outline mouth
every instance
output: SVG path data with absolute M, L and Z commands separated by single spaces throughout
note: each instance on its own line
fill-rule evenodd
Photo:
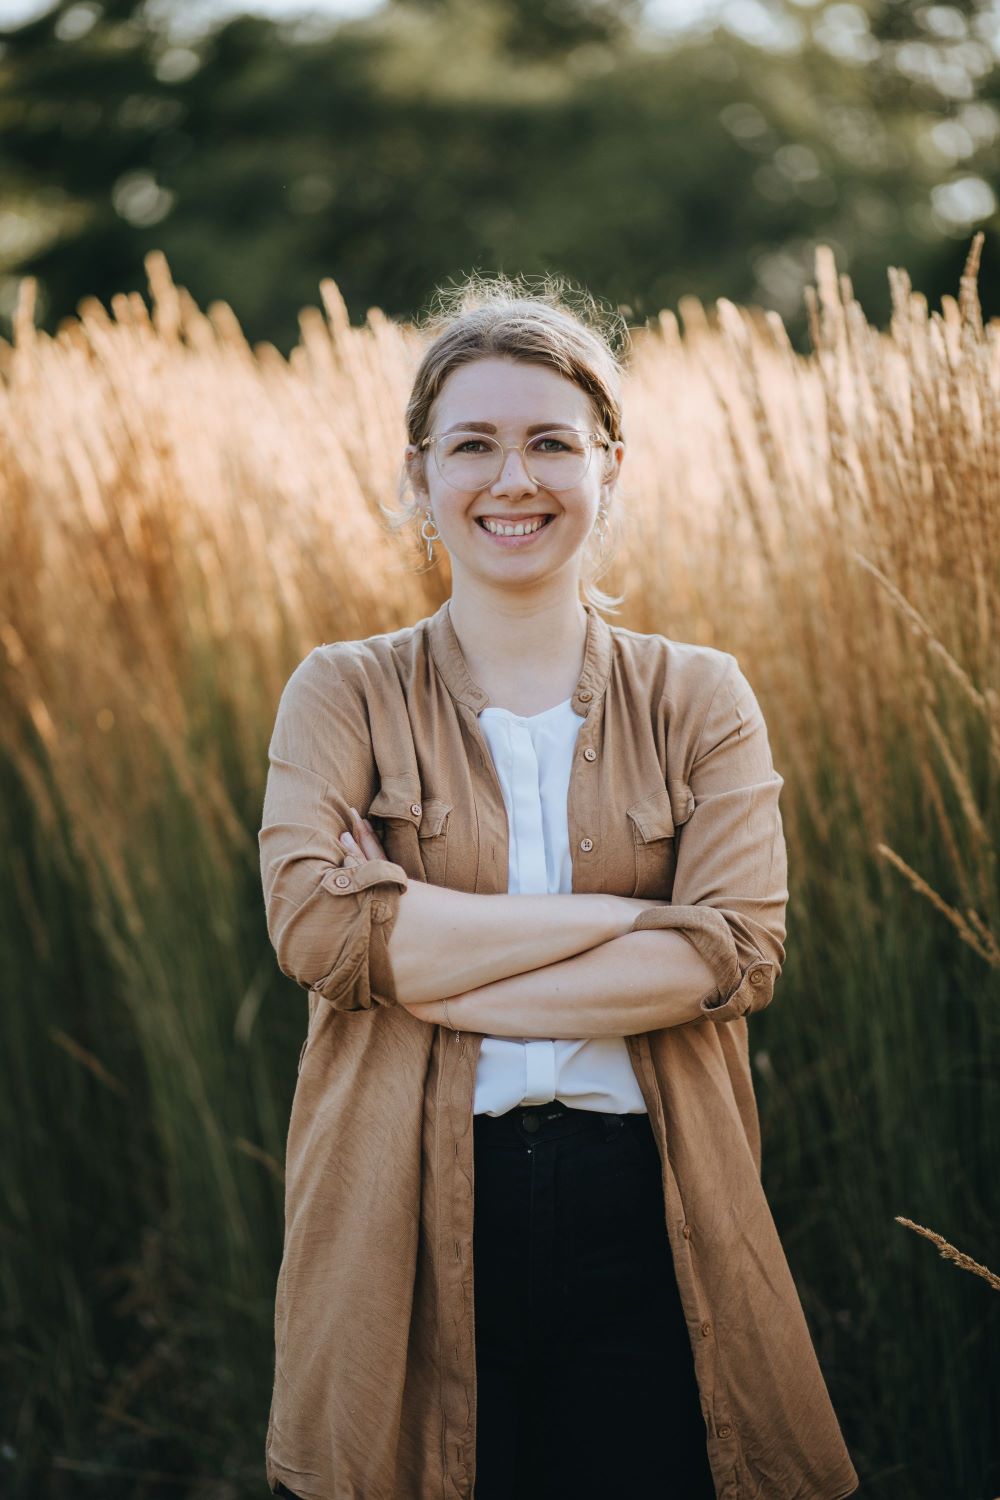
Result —
M 544 515 L 507 520 L 499 518 L 477 516 L 475 520 L 478 527 L 491 541 L 498 545 L 509 549 L 527 546 L 546 529 L 555 518 L 551 513 Z

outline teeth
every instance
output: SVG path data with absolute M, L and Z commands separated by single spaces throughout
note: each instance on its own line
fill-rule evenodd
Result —
M 482 526 L 493 534 L 505 536 L 513 536 L 530 534 L 540 529 L 547 522 L 544 518 L 532 523 L 499 523 L 487 518 L 482 518 Z

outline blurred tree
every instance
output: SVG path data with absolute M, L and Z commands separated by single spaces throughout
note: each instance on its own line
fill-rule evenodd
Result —
M 623 44 L 642 23 L 643 0 L 492 0 L 499 44 L 510 52 L 543 57 L 560 56 L 572 48 L 589 43 Z M 468 7 L 468 0 L 391 0 L 394 5 L 409 5 L 423 10 L 446 22 L 455 22 L 461 9 Z
M 334 276 L 357 319 L 373 304 L 404 318 L 420 307 L 435 284 L 469 270 L 566 271 L 640 320 L 690 293 L 710 302 L 720 295 L 777 308 L 800 347 L 806 339 L 802 289 L 812 279 L 814 245 L 829 242 L 873 320 L 888 315 L 887 263 L 905 265 L 930 298 L 954 290 L 972 228 L 996 222 L 997 42 L 985 5 L 769 3 L 786 41 L 772 48 L 719 29 L 678 38 L 657 34 L 653 15 L 635 0 L 396 0 L 362 19 L 321 30 L 241 16 L 195 36 L 168 22 L 191 12 L 129 0 L 61 0 L 46 16 L 0 33 L 0 186 L 8 208 L 0 221 L 0 315 L 9 318 L 16 275 L 31 272 L 42 279 L 42 320 L 49 328 L 84 296 L 145 288 L 142 255 L 158 247 L 199 302 L 227 298 L 252 339 L 268 338 L 286 351 L 296 339 L 296 310 L 316 301 L 319 278 Z M 987 237 L 980 288 L 988 313 L 1000 274 L 995 238 Z

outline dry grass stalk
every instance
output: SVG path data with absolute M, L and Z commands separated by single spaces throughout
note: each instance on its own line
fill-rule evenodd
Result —
M 1000 968 L 1000 945 L 979 916 L 970 910 L 968 914 L 976 930 L 972 931 L 962 915 L 947 903 L 892 849 L 880 842 L 876 845 L 877 852 L 905 875 L 913 889 L 926 898 L 951 924 L 966 943 L 993 967 Z
M 936 1245 L 941 1256 L 962 1268 L 981 1276 L 993 1289 L 1000 1290 L 1000 1278 L 987 1268 L 958 1250 L 937 1233 L 902 1216 L 896 1214 L 895 1220 L 926 1238 Z

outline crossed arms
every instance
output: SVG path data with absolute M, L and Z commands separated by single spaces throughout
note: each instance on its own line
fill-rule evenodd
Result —
M 270 762 L 259 841 L 268 930 L 282 971 L 341 1010 L 398 1004 L 423 1021 L 441 1023 L 445 998 L 452 1026 L 497 1035 L 556 1038 L 633 1034 L 698 1020 L 729 1022 L 769 1005 L 784 956 L 787 863 L 778 798 L 783 779 L 773 768 L 764 721 L 752 689 L 731 655 L 716 685 L 685 772 L 695 807 L 680 828 L 671 902 L 589 893 L 532 896 L 465 893 L 412 879 L 384 854 L 372 830 L 356 821 L 352 809 L 370 790 L 371 744 L 362 701 L 328 656 L 317 648 L 293 673 L 282 696 L 269 751 Z M 354 848 L 340 841 L 353 824 Z
M 402 895 L 388 945 L 398 1003 L 420 1019 L 440 1025 L 447 1020 L 454 1028 L 503 1036 L 565 1038 L 638 1033 L 699 1018 L 701 999 L 717 995 L 717 982 L 710 966 L 680 933 L 631 932 L 638 913 L 668 905 L 664 902 L 588 893 L 536 896 L 471 894 L 411 881 Z M 344 844 L 348 861 L 386 858 L 369 824 L 352 811 L 355 831 Z

